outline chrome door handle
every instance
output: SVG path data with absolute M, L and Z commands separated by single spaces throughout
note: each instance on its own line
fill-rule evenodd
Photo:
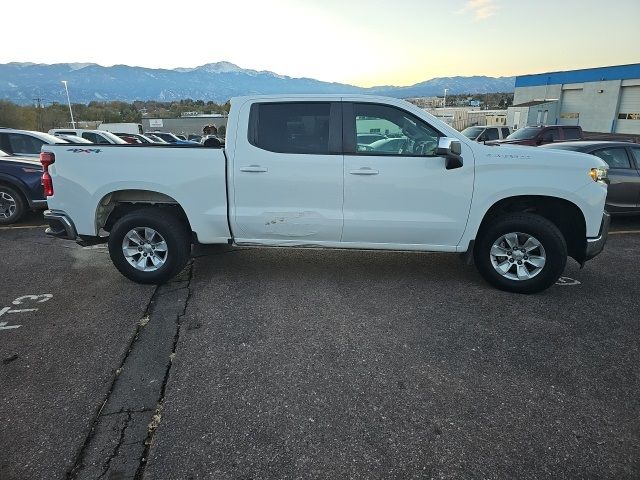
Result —
M 372 169 L 369 167 L 363 167 L 359 169 L 351 170 L 349 173 L 353 175 L 375 175 L 379 174 L 379 170 Z
M 240 171 L 245 172 L 256 172 L 258 173 L 267 172 L 267 168 L 263 167 L 259 165 L 250 165 L 248 166 L 240 167 Z

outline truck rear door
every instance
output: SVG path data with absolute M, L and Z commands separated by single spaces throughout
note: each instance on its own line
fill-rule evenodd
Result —
M 235 148 L 232 154 L 233 195 L 231 216 L 234 235 L 237 243 L 284 244 L 318 244 L 340 241 L 343 221 L 342 209 L 343 197 L 343 156 L 341 152 L 341 103 L 329 101 L 262 102 L 243 105 L 239 117 Z

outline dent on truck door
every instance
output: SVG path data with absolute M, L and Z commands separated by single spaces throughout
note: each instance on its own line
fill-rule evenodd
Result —
M 342 227 L 343 175 L 343 157 L 341 153 L 341 124 L 340 103 L 324 102 L 272 102 L 256 103 L 251 106 L 247 136 L 249 141 L 238 142 L 233 165 L 234 197 L 234 227 L 238 243 L 268 241 L 310 243 L 339 241 Z
M 343 105 L 344 114 L 345 162 L 344 170 L 345 184 L 343 242 L 408 245 L 456 246 L 463 234 L 468 216 L 473 186 L 473 156 L 470 148 L 463 143 L 462 155 L 464 163 L 462 167 L 450 170 L 445 169 L 445 159 L 434 155 L 440 133 L 419 118 L 398 108 L 386 105 L 361 103 Z M 380 133 L 388 137 L 368 145 L 356 144 L 357 135 L 370 132 Z

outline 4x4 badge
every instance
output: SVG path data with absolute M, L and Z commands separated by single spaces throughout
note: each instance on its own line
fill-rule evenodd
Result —
M 73 148 L 66 150 L 75 153 L 100 153 L 101 151 L 101 149 L 92 149 L 74 148 Z

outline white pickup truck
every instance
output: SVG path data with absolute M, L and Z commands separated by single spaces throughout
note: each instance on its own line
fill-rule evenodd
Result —
M 562 273 L 569 255 L 581 264 L 601 252 L 607 237 L 609 216 L 603 209 L 607 192 L 606 164 L 597 157 L 572 152 L 478 144 L 417 107 L 400 100 L 370 96 L 275 96 L 233 98 L 228 123 L 226 147 L 121 145 L 44 145 L 42 149 L 43 183 L 50 210 L 45 213 L 48 234 L 85 243 L 107 242 L 112 261 L 124 276 L 139 283 L 162 283 L 181 271 L 189 260 L 192 243 L 262 246 L 430 251 L 466 253 L 489 283 L 503 290 L 525 293 L 539 292 L 553 284 Z M 402 139 L 393 151 L 358 144 L 356 138 L 368 133 Z

